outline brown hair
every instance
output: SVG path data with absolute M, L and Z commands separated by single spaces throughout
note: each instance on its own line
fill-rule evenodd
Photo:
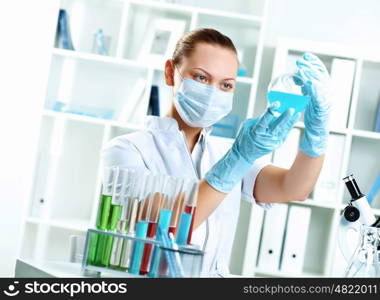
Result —
M 225 35 L 214 29 L 208 28 L 202 28 L 191 31 L 185 35 L 177 42 L 175 50 L 172 59 L 175 66 L 181 63 L 183 57 L 189 57 L 192 53 L 198 43 L 205 43 L 209 44 L 216 45 L 226 48 L 232 51 L 237 55 L 237 51 L 231 39 Z

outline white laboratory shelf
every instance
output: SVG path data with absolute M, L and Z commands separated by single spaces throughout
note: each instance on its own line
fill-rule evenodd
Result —
M 85 60 L 95 62 L 111 64 L 122 67 L 130 68 L 131 67 L 146 69 L 150 68 L 159 71 L 164 71 L 164 67 L 160 65 L 154 65 L 154 66 L 138 61 L 123 58 L 119 58 L 101 55 L 83 52 L 54 48 L 53 53 L 54 55 L 59 56 L 66 58 L 70 58 L 74 59 Z M 240 83 L 250 84 L 254 84 L 254 79 L 250 77 L 238 76 L 235 80 Z
M 247 77 L 238 76 L 236 79 L 236 81 L 241 83 L 252 84 L 254 82 L 253 78 Z
M 264 18 L 261 16 L 259 16 L 230 12 L 212 9 L 205 8 L 201 8 L 187 5 L 173 3 L 169 3 L 162 1 L 133 0 L 128 1 L 132 4 L 163 9 L 170 11 L 183 12 L 188 12 L 189 14 L 196 13 L 208 15 L 215 16 L 223 18 L 230 18 L 232 19 L 249 21 L 259 24 L 262 23 Z
M 113 126 L 130 130 L 138 130 L 143 128 L 143 126 L 126 122 L 121 122 L 119 121 L 102 119 L 89 116 L 80 115 L 71 113 L 58 112 L 47 109 L 45 109 L 43 113 L 44 116 L 63 119 L 72 120 L 78 121 L 86 123 Z
M 341 134 L 345 135 L 346 134 L 350 131 L 347 129 L 330 128 L 330 133 Z M 304 122 L 300 121 L 298 121 L 295 125 L 296 128 L 304 129 L 305 127 L 305 126 Z
M 309 199 L 304 200 L 306 201 L 296 201 L 292 202 L 292 203 L 300 205 L 315 207 L 318 207 L 331 209 L 335 209 L 337 208 L 337 204 L 333 202 L 329 202 Z
M 93 227 L 90 221 L 89 220 L 73 219 L 48 219 L 33 217 L 27 217 L 26 222 L 35 224 L 39 224 L 46 225 L 59 228 L 71 230 L 83 232 L 86 232 L 88 228 L 89 228 Z
M 376 140 L 380 140 L 380 133 L 378 132 L 377 132 L 362 130 L 355 129 L 351 131 L 353 136 L 362 137 Z
M 52 51 L 53 55 L 62 57 L 67 58 L 82 60 L 87 60 L 87 61 L 103 63 L 116 65 L 122 67 L 147 68 L 148 66 L 136 61 L 130 60 L 129 59 L 113 57 L 109 56 L 90 53 L 70 50 L 55 48 Z

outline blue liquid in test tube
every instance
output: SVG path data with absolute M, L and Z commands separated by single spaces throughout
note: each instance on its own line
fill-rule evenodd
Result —
M 140 268 L 143 252 L 144 246 L 144 242 L 135 242 L 131 262 L 131 266 L 129 270 L 129 273 L 135 274 L 139 274 Z M 146 221 L 139 221 L 136 226 L 136 235 L 134 235 L 138 238 L 146 238 L 147 231 L 148 227 L 148 222 Z
M 158 223 L 158 227 L 159 227 L 163 230 L 164 234 L 168 234 L 172 213 L 172 211 L 170 210 L 162 209 L 160 213 L 159 221 Z M 148 276 L 151 277 L 156 277 L 158 266 L 160 254 L 160 250 L 158 246 L 154 247 L 150 269 Z
M 189 232 L 192 219 L 192 214 L 191 214 L 184 212 L 183 212 L 181 216 L 180 222 L 177 234 L 176 242 L 180 245 L 185 245 L 187 242 L 187 240 Z

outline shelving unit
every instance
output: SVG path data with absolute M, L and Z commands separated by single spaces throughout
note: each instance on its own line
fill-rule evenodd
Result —
M 139 57 L 146 38 L 148 29 L 156 19 L 163 18 L 185 20 L 185 32 L 201 27 L 212 27 L 226 34 L 234 41 L 237 48 L 244 53 L 242 63 L 248 75 L 238 77 L 233 113 L 237 115 L 240 122 L 248 117 L 253 111 L 260 70 L 266 18 L 266 0 L 260 0 L 249 4 L 244 0 L 218 3 L 208 7 L 209 2 L 184 0 L 173 3 L 169 1 L 115 0 L 55 0 L 68 14 L 74 51 L 54 48 L 52 44 L 50 73 L 46 93 L 45 103 L 41 116 L 41 125 L 38 152 L 35 165 L 34 187 L 29 202 L 29 212 L 25 220 L 25 230 L 21 252 L 22 257 L 28 259 L 59 259 L 64 260 L 68 259 L 69 237 L 72 233 L 82 235 L 95 223 L 101 181 L 100 150 L 114 137 L 141 129 L 147 112 L 151 85 L 159 86 L 161 111 L 164 114 L 171 101 L 171 91 L 164 81 L 164 65 L 162 61 L 151 63 Z M 112 118 L 104 119 L 84 114 L 64 113 L 56 109 L 57 101 L 78 106 L 113 110 Z M 100 28 L 111 38 L 109 55 L 92 54 L 93 35 Z M 138 100 L 131 97 L 133 88 L 140 79 L 145 80 L 145 88 Z M 131 102 L 138 103 L 138 107 L 133 109 L 129 119 L 120 119 L 119 113 Z M 234 139 L 227 137 L 218 137 L 232 143 Z
M 347 125 L 345 128 L 331 128 L 330 135 L 342 135 L 345 139 L 344 147 L 341 158 L 341 166 L 338 196 L 335 201 L 326 201 L 322 199 L 316 199 L 311 193 L 311 198 L 303 202 L 294 202 L 287 205 L 300 205 L 310 207 L 312 212 L 303 270 L 301 274 L 289 274 L 279 271 L 270 271 L 255 269 L 252 273 L 252 268 L 246 271 L 247 275 L 278 277 L 287 277 L 342 276 L 346 264 L 337 246 L 337 231 L 341 213 L 350 198 L 341 179 L 349 174 L 353 173 L 363 192 L 368 192 L 380 169 L 380 161 L 377 156 L 380 148 L 380 133 L 371 131 L 375 117 L 378 98 L 380 94 L 380 86 L 376 80 L 380 74 L 380 57 L 375 58 L 356 51 L 351 51 L 338 45 L 325 44 L 284 38 L 278 41 L 272 73 L 272 78 L 282 73 L 294 71 L 295 60 L 305 52 L 312 52 L 321 58 L 329 70 L 333 58 L 344 58 L 356 61 L 356 67 Z M 380 203 L 378 197 L 374 201 L 373 213 L 380 216 Z M 260 245 L 260 236 L 250 240 L 252 245 Z M 295 127 L 304 130 L 303 122 L 298 122 Z M 247 255 L 243 264 L 253 264 L 246 261 L 251 258 Z M 261 222 L 257 226 L 262 226 Z M 251 245 L 245 247 L 249 249 Z

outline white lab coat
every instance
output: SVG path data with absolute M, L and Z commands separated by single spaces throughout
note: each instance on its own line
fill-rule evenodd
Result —
M 104 166 L 118 165 L 122 167 L 137 168 L 144 168 L 152 172 L 186 178 L 203 178 L 205 174 L 226 152 L 232 145 L 221 138 L 210 136 L 210 129 L 203 129 L 204 141 L 200 158 L 200 174 L 198 174 L 191 155 L 187 147 L 183 133 L 179 130 L 177 121 L 173 118 L 148 116 L 145 129 L 133 133 L 122 135 L 111 140 L 102 151 L 102 158 Z M 193 232 L 192 243 L 199 245 L 202 249 L 206 242 L 205 253 L 203 263 L 202 276 L 228 276 L 229 272 L 228 266 L 240 208 L 240 200 L 242 196 L 248 201 L 255 202 L 252 193 L 255 180 L 259 171 L 270 163 L 267 157 L 256 161 L 250 171 L 244 178 L 227 196 L 208 218 L 208 222 L 204 222 Z M 269 208 L 271 204 L 259 204 L 265 208 Z

